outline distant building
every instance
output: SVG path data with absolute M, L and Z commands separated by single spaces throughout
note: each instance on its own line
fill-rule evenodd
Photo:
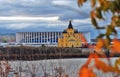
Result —
M 5 43 L 11 42 L 15 42 L 16 41 L 15 37 L 15 33 L 1 33 L 0 36 L 0 42 Z
M 83 42 L 90 42 L 90 32 L 78 32 L 78 30 L 73 29 L 71 22 L 70 23 L 67 30 L 66 30 L 62 32 L 17 32 L 16 35 L 16 42 L 20 44 L 27 45 L 46 45 L 50 46 L 48 45 L 53 46 L 58 46 L 58 44 L 60 48 L 61 47 L 61 43 L 67 44 L 65 43 L 69 41 L 67 41 L 63 41 L 62 39 L 64 39 L 68 40 L 68 39 L 69 35 L 67 34 L 70 34 L 70 36 L 71 40 L 70 38 L 69 40 L 70 41 L 75 41 L 76 43 L 76 45 L 71 44 L 72 47 L 72 45 L 76 47 L 80 47 L 81 46 Z M 83 38 L 85 35 L 86 37 L 83 39 Z M 71 35 L 72 33 L 74 36 Z M 88 39 L 85 38 L 87 37 Z M 79 39 L 82 38 L 81 40 Z M 69 47 L 68 44 L 67 46 Z M 75 36 L 75 38 L 73 37 Z M 70 42 L 69 43 L 70 45 Z
M 81 39 L 82 39 L 86 40 L 85 39 L 83 35 L 82 34 L 78 32 L 78 30 L 73 28 L 71 21 L 69 21 L 69 23 L 68 28 L 63 31 L 62 33 L 62 37 L 60 38 L 58 38 L 58 47 L 81 47 L 82 45 L 82 41 Z M 81 38 L 80 40 L 80 37 L 81 35 Z M 87 42 L 87 41 L 83 41 L 86 42 Z

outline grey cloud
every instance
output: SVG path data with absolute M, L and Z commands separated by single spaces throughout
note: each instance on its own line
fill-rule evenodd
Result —
M 65 20 L 74 19 L 72 20 L 77 19 L 82 19 L 89 18 L 89 15 L 87 13 L 86 15 L 76 12 L 72 11 L 68 11 L 66 12 L 62 15 L 61 15 L 59 19 L 61 20 Z
M 3 16 L 17 16 L 21 15 L 26 16 L 54 16 L 52 15 L 60 16 L 60 19 L 63 20 L 69 20 L 70 18 L 72 19 L 76 19 L 90 16 L 88 14 L 88 12 L 87 15 L 83 15 L 83 14 L 87 12 L 86 11 L 84 11 L 89 9 L 87 5 L 87 7 L 85 6 L 84 8 L 84 6 L 80 8 L 78 8 L 77 4 L 77 0 L 73 1 L 75 0 L 69 0 L 71 1 L 66 0 L 63 0 L 63 2 L 67 1 L 66 2 L 66 5 L 64 5 L 56 6 L 56 4 L 52 2 L 55 1 L 62 1 L 62 0 L 15 0 L 11 1 L 1 0 L 0 3 L 0 7 L 1 7 L 0 11 L 0 15 Z M 78 14 L 79 10 L 83 13 L 82 15 L 80 15 Z M 78 17 L 76 16 L 79 15 Z M 67 3 L 68 1 L 68 5 Z M 5 5 L 7 6 L 4 6 Z M 72 6 L 73 5 L 75 6 Z

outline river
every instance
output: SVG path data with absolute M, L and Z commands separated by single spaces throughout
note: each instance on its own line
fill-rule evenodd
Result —
M 57 77 L 55 76 L 59 74 L 63 75 L 67 74 L 70 77 L 78 77 L 78 74 L 79 70 L 85 62 L 86 62 L 87 58 L 72 58 L 70 59 L 55 59 L 45 60 L 29 61 L 9 61 L 9 63 L 11 66 L 11 72 L 9 73 L 9 77 L 13 77 L 13 73 L 16 72 L 18 72 L 20 77 L 32 77 L 32 74 L 36 76 L 34 77 Z M 95 71 L 97 75 L 97 77 L 113 77 L 113 73 L 106 73 L 106 74 L 101 71 L 100 71 L 96 69 L 94 69 L 94 73 Z M 110 61 L 111 64 L 114 65 L 114 63 L 117 58 L 111 58 Z M 105 62 L 108 63 L 106 59 L 101 59 Z M 94 63 L 92 60 L 91 64 Z

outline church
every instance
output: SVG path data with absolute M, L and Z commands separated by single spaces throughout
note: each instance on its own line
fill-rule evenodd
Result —
M 81 34 L 79 33 L 77 29 L 74 29 L 71 21 L 69 21 L 69 24 L 67 29 L 66 29 L 62 32 L 62 36 L 59 38 L 58 39 L 58 47 L 82 47 L 82 39 L 80 39 Z M 83 35 L 82 34 L 82 36 L 83 36 Z

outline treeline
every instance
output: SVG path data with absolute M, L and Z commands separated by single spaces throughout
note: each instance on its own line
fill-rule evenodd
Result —
M 8 47 L 2 48 L 1 46 L 0 51 L 0 60 L 4 59 L 11 60 L 37 60 L 50 59 L 54 59 L 69 58 L 75 58 L 84 57 L 88 57 L 89 53 L 90 52 L 86 52 L 82 53 L 82 50 L 79 48 L 66 48 L 50 47 L 35 47 L 25 46 L 21 46 L 19 47 Z

